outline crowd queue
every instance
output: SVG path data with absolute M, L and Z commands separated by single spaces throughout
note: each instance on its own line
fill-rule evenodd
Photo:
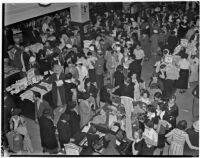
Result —
M 12 38 L 12 31 L 9 27 L 5 29 L 4 39 L 6 44 L 6 50 L 4 56 L 6 62 L 9 58 L 8 64 L 19 69 L 21 76 L 24 76 L 29 69 L 34 68 L 36 74 L 42 74 L 50 69 L 54 72 L 46 82 L 52 84 L 52 94 L 53 104 L 57 107 L 53 109 L 46 100 L 44 100 L 40 93 L 34 92 L 35 112 L 36 117 L 35 122 L 39 125 L 40 129 L 41 144 L 45 152 L 56 154 L 59 148 L 70 141 L 77 132 L 88 123 L 98 109 L 111 104 L 113 95 L 121 97 L 121 104 L 124 106 L 126 114 L 125 127 L 126 137 L 133 141 L 132 150 L 132 155 L 178 155 L 191 154 L 197 156 L 199 148 L 198 140 L 199 136 L 198 107 L 199 89 L 198 84 L 193 91 L 194 100 L 191 104 L 193 110 L 192 113 L 194 121 L 193 126 L 188 128 L 187 121 L 183 120 L 177 121 L 181 105 L 176 105 L 176 97 L 174 94 L 177 88 L 182 95 L 189 87 L 191 83 L 198 81 L 199 71 L 199 12 L 194 9 L 190 9 L 186 11 L 179 8 L 171 11 L 166 5 L 153 8 L 147 8 L 136 15 L 127 15 L 119 11 L 110 10 L 100 15 L 96 14 L 91 15 L 91 22 L 88 31 L 87 47 L 81 47 L 80 31 L 72 26 L 69 14 L 65 13 L 46 16 L 36 22 L 31 22 L 21 26 L 23 38 L 23 43 L 17 38 Z M 16 108 L 7 94 L 4 94 L 4 108 L 8 105 L 14 105 L 6 109 L 10 119 L 10 125 L 6 126 L 3 132 L 14 131 L 19 134 L 18 138 L 23 140 L 27 151 L 34 152 L 30 138 L 23 118 L 20 114 L 20 109 Z M 145 111 L 140 123 L 140 130 L 132 131 L 131 120 L 132 113 L 136 108 L 135 103 L 141 104 L 140 108 Z M 143 80 L 141 75 L 144 62 L 148 62 L 154 58 L 159 58 L 161 59 L 155 63 L 151 78 L 146 82 Z M 168 145 L 168 151 L 163 150 Z M 183 41 L 187 41 L 186 46 Z M 29 47 L 33 45 L 36 47 Z

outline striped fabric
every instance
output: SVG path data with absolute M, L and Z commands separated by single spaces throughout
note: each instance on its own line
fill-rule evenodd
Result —
M 172 140 L 169 151 L 169 155 L 183 155 L 184 146 L 186 138 L 186 135 L 187 133 L 183 131 L 178 129 L 175 129 L 171 132 L 173 132 Z

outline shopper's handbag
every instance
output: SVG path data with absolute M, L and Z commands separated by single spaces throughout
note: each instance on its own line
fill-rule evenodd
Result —
M 9 145 L 9 149 L 14 152 L 17 152 L 23 150 L 23 136 L 17 132 L 13 131 L 9 132 L 6 134 L 6 135 Z

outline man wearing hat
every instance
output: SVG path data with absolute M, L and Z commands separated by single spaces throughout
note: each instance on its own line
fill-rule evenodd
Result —
M 158 44 L 159 40 L 158 30 L 154 29 L 153 32 L 152 36 L 150 37 L 151 45 L 151 53 L 155 58 L 157 55 L 157 54 L 159 46 Z
M 43 148 L 43 152 L 47 151 L 48 152 L 51 154 L 55 154 L 57 153 L 57 149 L 58 145 L 56 138 L 55 131 L 56 130 L 52 119 L 52 113 L 50 109 L 44 109 L 43 114 L 39 121 L 40 130 L 41 144 Z
M 69 113 L 70 117 L 70 122 L 71 124 L 70 123 L 71 130 L 70 128 L 72 136 L 72 138 L 75 134 L 76 136 L 76 133 L 80 132 L 80 117 L 79 112 L 77 106 L 77 102 L 73 101 L 72 101 L 68 103 L 68 107 L 67 111 L 68 109 L 67 113 Z
M 95 64 L 95 69 L 96 77 L 97 87 L 100 91 L 101 87 L 104 85 L 104 68 L 105 58 L 104 60 L 103 52 L 100 51 L 100 49 L 97 53 L 97 59 L 98 59 Z
M 62 148 L 65 146 L 63 145 L 69 143 L 71 136 L 72 132 L 71 134 L 70 118 L 70 115 L 65 113 L 63 113 L 60 118 L 58 122 L 57 127 L 59 135 L 58 135 L 61 148 Z
M 24 59 L 22 58 L 23 50 L 21 48 L 20 43 L 20 39 L 18 38 L 16 38 L 14 39 L 15 43 L 14 47 L 13 50 L 14 48 L 13 55 L 14 53 L 13 63 L 14 67 L 18 68 L 19 70 L 25 72 L 22 68 L 23 68 L 22 62 L 24 62 L 22 60 Z M 23 77 L 23 74 L 22 75 Z
M 79 91 L 85 91 L 84 86 L 85 79 L 88 78 L 88 68 L 87 70 L 86 66 L 83 65 L 83 61 L 79 59 L 76 64 L 77 64 L 77 67 L 76 67 L 78 71 L 79 76 L 78 81 L 79 79 L 80 83 L 78 87 Z
M 167 44 L 167 49 L 169 50 L 170 54 L 173 54 L 175 48 L 176 48 L 178 41 L 177 37 L 175 35 L 175 31 L 171 31 L 171 35 L 168 37 Z
M 63 67 L 57 63 L 54 63 L 53 68 L 53 72 L 54 72 L 50 77 L 47 82 L 51 84 L 52 84 L 52 97 L 55 108 L 57 106 L 62 106 L 66 105 L 65 93 L 65 89 L 64 89 L 63 85 L 65 78 L 65 76 L 63 72 L 62 74 L 63 68 Z

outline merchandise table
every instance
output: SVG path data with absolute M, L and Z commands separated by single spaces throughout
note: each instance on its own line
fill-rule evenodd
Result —
M 40 82 L 38 83 L 37 83 L 27 87 L 26 90 L 22 91 L 17 94 L 12 94 L 11 96 L 13 100 L 16 104 L 17 108 L 19 108 L 23 111 L 20 113 L 24 116 L 33 120 L 35 120 L 35 103 L 27 99 L 22 100 L 20 96 L 23 93 L 34 87 L 37 87 L 38 86 Z M 43 99 L 47 101 L 52 108 L 53 109 L 55 109 L 56 108 L 54 104 L 53 103 L 52 95 L 52 91 L 50 91 L 45 94 L 44 93 Z M 44 81 L 43 79 L 42 81 Z

